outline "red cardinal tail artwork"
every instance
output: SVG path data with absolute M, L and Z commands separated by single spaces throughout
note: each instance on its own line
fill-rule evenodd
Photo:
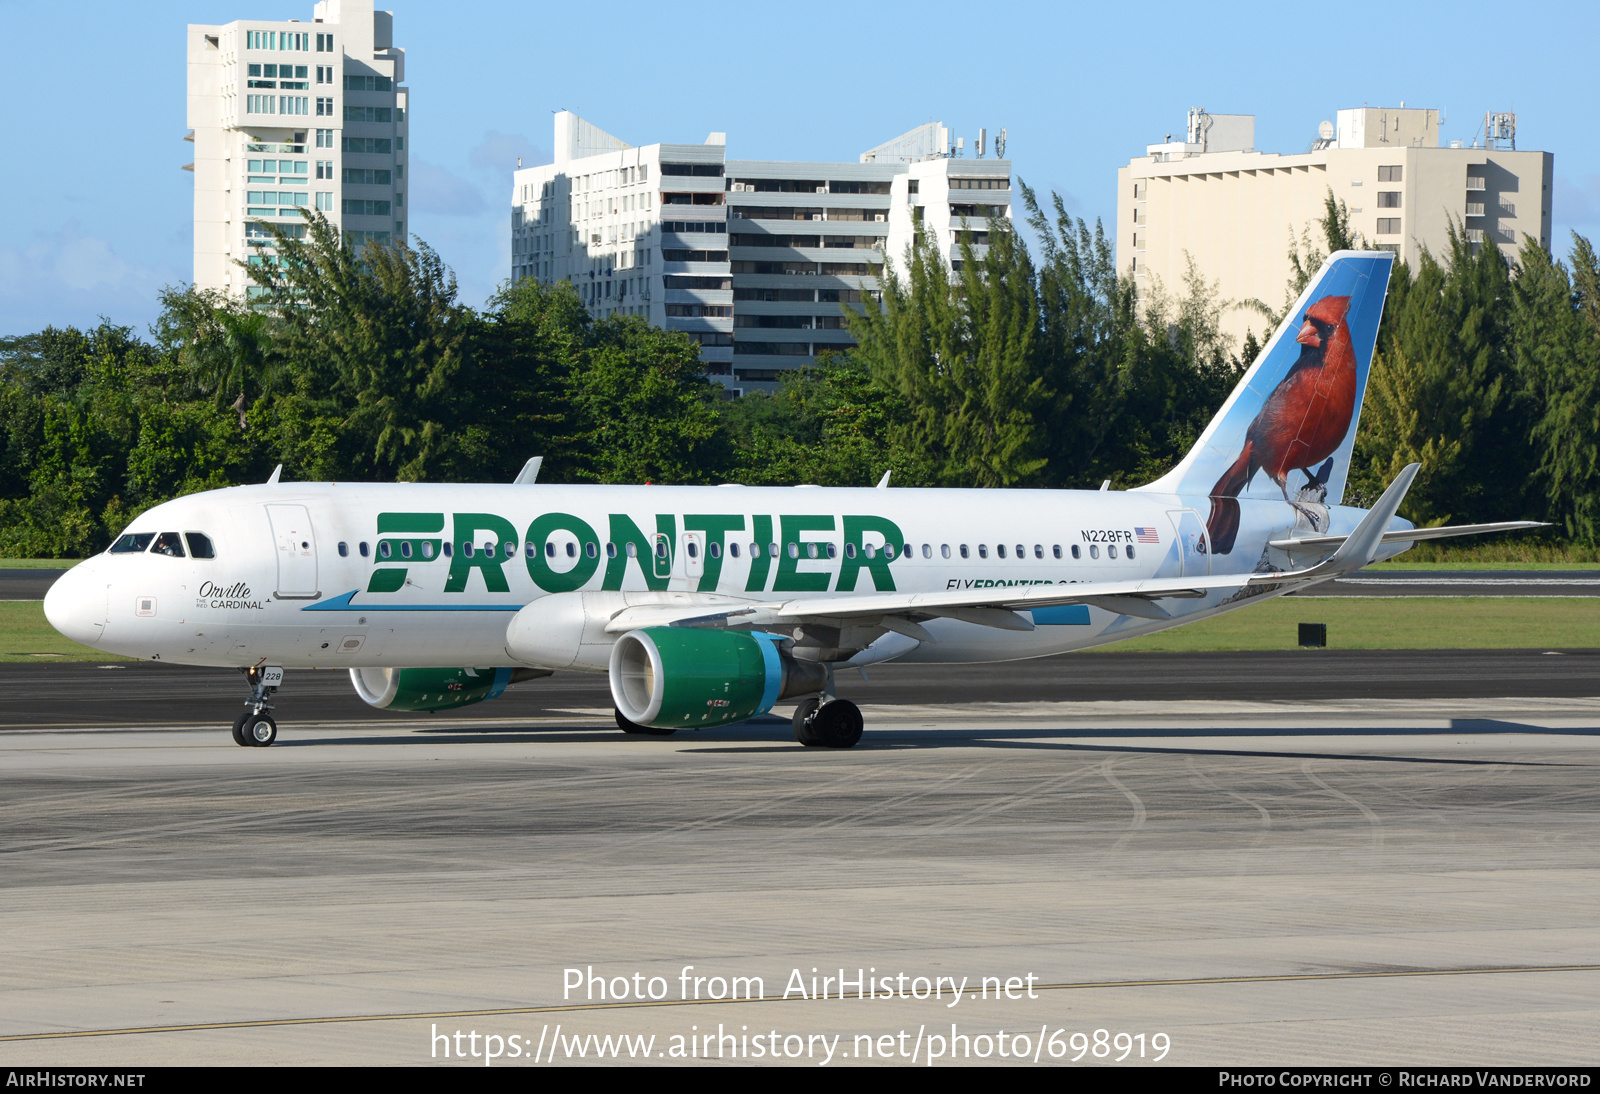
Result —
M 1231 553 L 1241 524 L 1239 499 L 1259 471 L 1265 472 L 1291 506 L 1300 507 L 1288 490 L 1291 472 L 1303 470 L 1309 483 L 1316 481 L 1319 472 L 1312 470 L 1340 449 L 1354 422 L 1360 377 L 1347 318 L 1351 297 L 1326 295 L 1305 309 L 1296 341 L 1301 347 L 1298 359 L 1264 401 L 1247 430 L 1239 454 L 1209 491 L 1213 507 L 1207 524 L 1214 554 Z

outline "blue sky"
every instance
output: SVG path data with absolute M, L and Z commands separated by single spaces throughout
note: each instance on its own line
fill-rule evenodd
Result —
M 1564 253 L 1569 230 L 1600 237 L 1600 156 L 1581 116 L 1596 100 L 1591 51 L 1600 39 L 1600 5 L 1590 3 L 1346 3 L 1341 5 L 969 3 L 656 3 L 552 4 L 386 0 L 396 5 L 395 42 L 407 50 L 412 103 L 411 231 L 433 245 L 457 273 L 465 302 L 479 305 L 508 273 L 510 172 L 520 153 L 528 164 L 548 159 L 552 109 L 570 108 L 629 142 L 701 141 L 710 130 L 727 131 L 731 158 L 853 160 L 863 149 L 933 118 L 971 140 L 979 126 L 1008 129 L 1015 174 L 1041 191 L 1058 190 L 1072 211 L 1091 220 L 1115 216 L 1115 169 L 1168 132 L 1181 131 L 1187 107 L 1256 115 L 1258 149 L 1300 152 L 1335 109 L 1364 104 L 1445 107 L 1444 137 L 1471 140 L 1486 109 L 1519 113 L 1518 147 L 1555 152 L 1554 241 Z M 191 181 L 185 131 L 184 24 L 311 17 L 312 0 L 263 0 L 52 4 L 0 0 L 0 23 L 12 48 L 0 84 L 11 110 L 9 169 L 0 173 L 0 335 L 109 318 L 141 329 L 156 316 L 156 291 L 192 276 Z

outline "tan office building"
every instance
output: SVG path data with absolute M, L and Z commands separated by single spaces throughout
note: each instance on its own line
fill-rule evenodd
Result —
M 1489 115 L 1480 140 L 1439 145 L 1439 111 L 1401 108 L 1341 109 L 1335 123 L 1324 122 L 1309 152 L 1285 155 L 1259 152 L 1254 148 L 1254 117 L 1190 111 L 1185 140 L 1156 144 L 1119 171 L 1116 241 L 1119 268 L 1147 292 L 1157 281 L 1168 294 L 1181 293 L 1189 256 L 1229 302 L 1258 298 L 1275 309 L 1283 305 L 1290 272 L 1288 242 L 1310 226 L 1316 247 L 1324 247 L 1319 222 L 1329 190 L 1349 207 L 1351 228 L 1369 245 L 1393 251 L 1414 267 L 1422 250 L 1445 254 L 1449 225 L 1459 224 L 1475 244 L 1494 244 L 1513 257 L 1527 235 L 1550 247 L 1553 154 L 1514 150 L 1514 117 Z M 1239 340 L 1251 328 L 1262 338 L 1263 319 L 1257 312 L 1233 307 L 1224 317 L 1224 331 Z

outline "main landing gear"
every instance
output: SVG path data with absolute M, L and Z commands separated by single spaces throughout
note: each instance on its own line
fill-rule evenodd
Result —
M 796 709 L 793 718 L 793 729 L 796 740 L 808 747 L 851 748 L 860 741 L 865 721 L 857 705 L 849 700 L 823 697 L 804 699 Z
M 281 668 L 256 666 L 242 670 L 251 689 L 250 698 L 244 703 L 248 709 L 233 724 L 233 738 L 239 746 L 267 747 L 275 742 L 277 730 L 276 722 L 267 712 L 273 708 L 268 699 L 281 685 L 283 673 Z

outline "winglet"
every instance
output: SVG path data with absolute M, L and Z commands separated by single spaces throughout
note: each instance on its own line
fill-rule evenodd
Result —
M 891 470 L 887 470 L 877 484 L 876 489 L 887 489 L 889 485 L 890 477 L 892 473 L 892 468 Z
M 1420 463 L 1411 463 L 1401 471 L 1346 540 L 1327 561 L 1326 565 L 1350 571 L 1361 568 L 1374 560 L 1390 521 L 1396 514 L 1420 468 Z
M 266 481 L 265 485 L 278 485 L 283 467 L 281 463 L 276 466 L 274 470 Z
M 1307 570 L 1287 573 L 1263 573 L 1251 575 L 1249 584 L 1274 584 L 1286 581 L 1297 582 L 1315 579 L 1319 580 L 1354 572 L 1374 561 L 1390 520 L 1395 516 L 1420 468 L 1420 462 L 1405 466 L 1358 525 L 1330 557 Z
M 522 485 L 533 484 L 536 480 L 542 465 L 543 456 L 536 456 L 529 459 L 514 480 L 514 484 Z

